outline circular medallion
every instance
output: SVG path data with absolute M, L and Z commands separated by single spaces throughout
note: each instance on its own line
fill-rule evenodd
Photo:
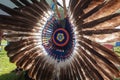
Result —
M 69 21 L 68 19 L 64 19 L 65 23 L 65 25 L 63 29 L 62 23 L 61 23 L 57 20 L 56 20 L 54 16 L 50 18 L 47 23 L 44 27 L 42 31 L 42 44 L 44 48 L 46 53 L 51 57 L 58 61 L 59 63 L 59 61 L 63 61 L 69 58 L 71 57 L 69 56 L 71 56 L 74 49 L 75 44 L 75 40 L 72 26 Z
M 58 28 L 58 30 L 57 28 L 53 34 L 52 39 L 56 46 L 62 47 L 66 45 L 69 41 L 69 37 L 70 39 L 68 32 L 63 28 Z

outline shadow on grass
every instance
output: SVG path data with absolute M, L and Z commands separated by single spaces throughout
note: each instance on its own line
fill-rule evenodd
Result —
M 23 76 L 19 76 L 17 75 L 13 72 L 10 73 L 1 75 L 0 76 L 0 80 L 24 80 Z

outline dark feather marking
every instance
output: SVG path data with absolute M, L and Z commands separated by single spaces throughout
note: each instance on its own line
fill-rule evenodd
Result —
M 22 50 L 19 49 L 18 51 L 14 50 L 16 51 L 13 57 L 12 55 L 10 58 L 11 63 L 12 62 L 17 62 L 21 59 L 24 57 L 22 56 L 24 56 L 29 53 L 27 53 L 28 51 L 28 50 L 32 49 L 29 47 L 35 47 L 37 46 L 32 44 Z M 12 52 L 12 51 L 11 50 L 11 52 Z M 9 54 L 9 53 L 8 52 L 8 54 Z
M 50 9 L 50 7 L 49 6 L 44 4 L 44 3 L 40 1 L 41 2 L 35 4 L 39 4 L 37 5 L 44 11 L 49 11 Z
M 21 2 L 27 6 L 29 6 L 31 3 L 26 0 L 20 0 Z
M 44 16 L 44 12 L 45 12 L 47 11 L 42 11 L 44 10 L 40 7 L 39 6 L 38 4 L 33 4 L 29 6 L 34 9 L 37 13 L 38 14 L 42 16 Z M 45 17 L 46 17 L 46 16 L 45 15 Z
M 99 5 L 94 8 L 87 13 L 85 13 L 85 14 L 80 17 L 82 18 L 78 18 L 78 21 L 77 19 L 76 24 L 79 24 L 81 20 L 85 20 L 83 19 L 87 18 L 99 10 L 103 7 L 104 7 L 105 3 L 103 3 Z
M 105 53 L 104 54 L 104 55 L 109 56 L 109 57 L 113 63 L 114 61 L 115 64 L 119 64 L 120 66 L 120 61 L 118 56 L 112 51 L 101 45 L 86 38 L 82 37 L 83 41 L 85 41 L 90 45 L 94 46 L 95 47 Z
M 17 6 L 19 7 L 23 7 L 24 5 L 19 2 L 20 1 L 14 0 L 9 0 L 12 2 Z
M 93 1 L 91 0 L 83 0 L 83 3 L 81 0 L 81 2 L 77 7 L 73 14 L 73 18 L 76 19 L 78 19 L 78 17 L 84 14 L 83 10 L 88 7 L 88 5 Z
M 0 24 L 0 29 L 4 30 L 17 31 L 21 31 L 22 29 L 22 32 L 35 32 L 29 28 L 22 27 L 10 25 Z
M 28 74 L 31 78 L 35 79 L 36 77 L 37 72 L 39 68 L 38 69 L 39 65 L 38 67 L 39 63 L 39 62 L 43 61 L 43 56 L 37 56 L 35 59 L 34 64 L 29 71 Z
M 82 71 L 81 67 L 77 65 L 78 63 L 74 60 L 73 62 L 78 75 L 76 76 L 78 76 L 78 80 L 85 80 L 85 76 Z
M 73 64 L 71 64 L 70 67 L 71 72 L 73 76 L 72 77 L 73 80 L 77 80 L 77 77 L 75 69 Z M 66 71 L 66 76 L 68 79 L 67 73 Z M 68 80 L 67 78 L 66 80 Z M 66 66 L 66 68 L 67 68 L 67 67 Z
M 78 80 L 76 79 L 81 80 L 82 80 L 81 75 L 79 75 L 78 67 L 75 65 L 78 65 L 74 63 L 77 63 L 73 60 L 71 64 L 71 68 L 74 72 L 75 70 L 75 78 L 76 76 L 75 80 Z M 81 72 L 80 74 L 82 74 Z M 70 79 L 71 79 L 71 78 L 70 77 Z
M 38 76 L 42 75 L 39 73 L 41 73 L 43 69 L 41 68 L 46 64 L 43 56 L 42 55 L 39 59 L 39 61 L 36 65 L 33 71 L 31 76 L 38 80 L 39 80 L 38 77 Z
M 103 74 L 104 72 L 104 75 L 108 78 L 112 80 L 112 78 L 110 74 L 105 71 L 105 69 L 103 69 L 103 68 L 96 65 L 102 72 Z M 83 46 L 88 50 L 88 46 L 85 44 L 81 42 L 78 42 Z M 94 53 L 90 51 L 92 54 L 96 54 Z
M 85 23 L 81 25 L 82 24 L 77 24 L 80 26 L 78 27 L 87 28 L 91 28 L 101 23 L 111 19 L 115 17 L 120 16 L 120 13 L 117 13 L 110 15 L 96 20 L 88 22 L 89 23 Z
M 76 70 L 78 80 L 84 80 L 85 79 L 83 74 L 81 68 L 78 67 L 76 61 L 73 61 L 74 66 L 75 68 L 75 72 Z
M 81 54 L 85 57 L 87 58 L 85 59 L 90 59 L 85 63 L 89 63 L 88 62 L 92 64 L 90 64 L 92 67 L 91 67 L 94 72 L 95 70 L 96 77 L 99 78 L 96 80 L 101 79 L 99 80 L 103 80 L 103 76 L 101 75 L 99 71 L 98 72 L 96 67 L 93 66 L 96 66 L 97 64 L 97 63 L 85 50 L 80 47 L 79 48 L 80 50 L 79 55 L 81 55 Z M 90 67 L 91 66 L 89 66 L 89 67 Z M 94 69 L 93 70 L 93 68 L 94 68 Z
M 21 58 L 23 59 L 21 59 L 15 64 L 21 67 L 22 69 L 23 67 L 31 57 L 34 58 L 33 56 L 36 54 L 38 55 L 38 54 L 34 52 L 37 52 L 37 49 L 40 53 L 40 49 L 38 47 L 36 48 L 34 47 L 33 51 L 31 48 L 26 54 L 22 54 L 25 55 Z M 31 62 L 31 64 L 32 64 L 32 63 Z
M 85 50 L 80 47 L 79 48 L 84 54 L 82 55 L 86 54 L 84 55 L 91 60 L 89 60 L 90 62 L 90 64 L 91 62 L 94 67 L 94 69 L 95 67 L 98 72 L 98 76 L 100 72 L 101 75 L 98 77 L 101 79 L 105 78 L 104 79 L 106 78 L 103 76 L 106 76 L 112 78 L 107 74 L 109 73 L 106 73 L 105 69 L 100 66 L 102 65 L 98 65 L 97 61 L 96 61 L 94 56 L 89 54 L 88 51 Z M 84 46 L 84 44 L 80 44 L 83 46 Z M 104 75 L 104 74 L 105 74 L 106 75 Z
M 42 79 L 41 78 L 42 73 L 47 67 L 46 64 L 47 66 L 46 60 L 44 60 L 40 63 L 39 64 L 39 69 L 36 71 L 38 71 L 36 75 L 36 79 L 39 80 L 44 80 Z M 46 67 L 44 67 L 45 65 Z
M 38 3 L 38 1 L 36 0 L 30 0 L 34 3 Z
M 33 42 L 37 42 L 39 40 L 35 40 L 31 38 L 30 40 L 28 39 L 21 40 L 16 42 L 9 42 L 9 43 L 5 48 L 6 51 L 11 51 L 16 49 L 21 48 L 24 46 L 31 44 Z M 20 43 L 22 44 L 19 44 Z
M 106 64 L 107 65 L 115 70 L 117 71 L 115 72 L 119 71 L 112 62 L 110 62 L 107 58 L 103 56 L 98 52 L 91 48 L 85 44 L 84 45 L 87 49 L 88 50 L 92 53 L 90 54 L 93 54 L 105 62 Z
M 33 15 L 26 14 L 26 13 L 21 11 L 17 11 L 8 7 L 4 5 L 0 4 L 0 9 L 13 16 L 17 16 L 29 19 L 32 21 L 36 21 L 35 22 L 37 21 L 35 17 L 33 17 Z
M 76 60 L 78 61 L 79 65 L 81 65 L 81 67 L 85 73 L 86 77 L 87 78 L 91 80 L 94 78 L 88 73 L 90 73 L 90 69 L 89 68 L 84 62 L 84 58 L 82 58 L 78 56 L 76 56 Z
M 119 71 L 115 66 L 114 64 L 110 62 L 110 61 L 100 54 L 93 49 L 86 45 L 87 44 L 81 43 L 80 44 L 86 48 L 91 54 L 95 54 L 93 55 L 102 61 L 104 62 L 102 63 L 107 65 L 103 65 L 106 67 L 107 67 L 107 68 L 110 72 L 111 73 L 106 72 L 109 74 L 115 73 L 115 72 L 119 72 Z M 116 73 L 115 76 L 119 75 Z M 111 68 L 111 66 L 112 66 L 112 67 Z M 109 76 L 110 78 L 110 75 Z
M 94 69 L 90 62 L 89 63 L 89 59 L 88 61 L 85 56 L 81 54 L 83 53 L 81 51 L 77 51 L 79 52 L 79 55 L 76 56 L 81 56 L 83 59 L 84 66 L 85 64 L 87 69 L 88 69 L 89 74 L 92 79 L 98 80 L 99 78 L 102 79 L 100 75 L 96 75 L 99 74 L 96 69 Z
M 90 74 L 93 74 L 93 78 L 96 80 L 104 80 L 103 77 L 99 72 L 100 71 L 96 71 L 98 70 L 93 66 L 96 65 L 98 63 L 86 53 L 88 52 L 84 51 L 80 46 L 79 49 L 81 51 L 77 51 L 79 52 L 78 56 L 82 56 L 80 57 L 84 58 L 84 60 L 87 65 L 90 69 L 90 71 L 91 69 Z M 93 64 L 94 64 L 95 65 L 93 65 Z M 93 71 L 93 72 L 92 73 L 92 71 Z
M 32 27 L 35 23 L 32 22 L 32 23 L 24 19 L 22 19 L 15 17 L 8 16 L 0 15 L 0 24 L 12 25 L 16 26 L 27 27 Z
M 47 8 L 51 9 L 50 8 L 50 7 L 48 3 L 47 4 L 46 0 L 40 0 L 40 2 L 42 2 L 46 7 Z
M 72 14 L 72 12 L 73 12 L 75 7 L 79 1 L 80 0 L 70 0 L 70 4 L 69 2 L 70 8 L 69 8 Z
M 9 50 L 8 50 L 8 56 L 13 59 L 13 58 L 16 58 L 17 57 L 17 55 L 20 55 L 20 52 L 22 54 L 22 52 L 24 53 L 24 52 L 27 52 L 25 50 L 31 49 L 29 47 L 25 47 L 24 49 L 22 47 L 25 46 L 26 44 L 24 44 L 17 47 L 17 48 L 13 48 L 13 50 L 12 51 L 8 48 Z M 29 46 L 32 46 L 32 44 L 33 42 L 29 42 L 29 43 L 27 43 Z M 21 49 L 23 49 L 22 51 Z M 16 57 L 15 56 L 16 56 Z M 19 56 L 18 57 L 19 57 Z M 12 58 L 13 57 L 13 58 Z
M 53 64 L 47 63 L 46 66 L 47 66 L 43 71 L 40 78 L 38 79 L 43 80 L 51 80 L 53 75 L 54 69 L 55 71 Z
M 29 68 L 30 69 L 33 65 L 36 57 L 38 56 L 38 51 L 40 50 L 36 51 L 32 53 L 28 54 L 31 56 L 29 58 L 24 64 L 23 68 L 26 70 L 28 70 L 27 66 L 28 67 L 30 65 L 32 66 Z M 33 64 L 31 65 L 32 62 Z M 40 52 L 39 51 L 39 53 L 40 53 Z M 32 55 L 30 55 L 30 54 L 31 54 Z
M 105 34 L 109 34 L 113 33 L 120 32 L 120 29 L 104 29 L 102 30 L 90 30 L 82 31 L 83 34 L 86 35 L 90 36 L 94 34 L 94 35 Z
M 32 15 L 37 21 L 36 22 L 41 19 L 41 15 L 33 9 L 30 7 L 26 7 L 22 9 L 23 12 L 29 15 Z

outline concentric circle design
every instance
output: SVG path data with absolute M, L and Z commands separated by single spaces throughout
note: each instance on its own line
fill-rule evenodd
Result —
M 62 47 L 66 45 L 68 43 L 69 39 L 69 35 L 67 31 L 63 28 L 59 28 L 56 30 L 55 31 L 53 34 L 52 38 L 54 43 L 58 46 Z
M 57 20 L 56 20 L 54 16 L 50 16 L 52 17 L 49 19 L 44 27 L 42 34 L 42 43 L 46 52 L 49 56 L 54 58 L 55 60 L 60 61 L 66 60 L 68 58 L 72 55 L 75 44 L 75 42 L 73 30 L 71 25 L 68 19 L 67 18 L 62 20 L 63 21 L 65 22 L 65 26 L 63 29 L 63 24 L 61 24 L 61 22 Z

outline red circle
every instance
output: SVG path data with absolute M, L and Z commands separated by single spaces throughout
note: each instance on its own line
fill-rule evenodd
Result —
M 58 46 L 62 47 L 66 45 L 68 42 L 70 37 L 69 36 L 68 32 L 63 28 L 58 28 L 58 30 L 57 28 L 53 34 L 52 39 L 54 43 Z M 55 41 L 54 37 L 55 33 L 59 31 L 60 30 L 62 30 L 64 33 L 65 31 L 65 33 L 67 37 L 67 38 L 64 44 L 60 44 Z

